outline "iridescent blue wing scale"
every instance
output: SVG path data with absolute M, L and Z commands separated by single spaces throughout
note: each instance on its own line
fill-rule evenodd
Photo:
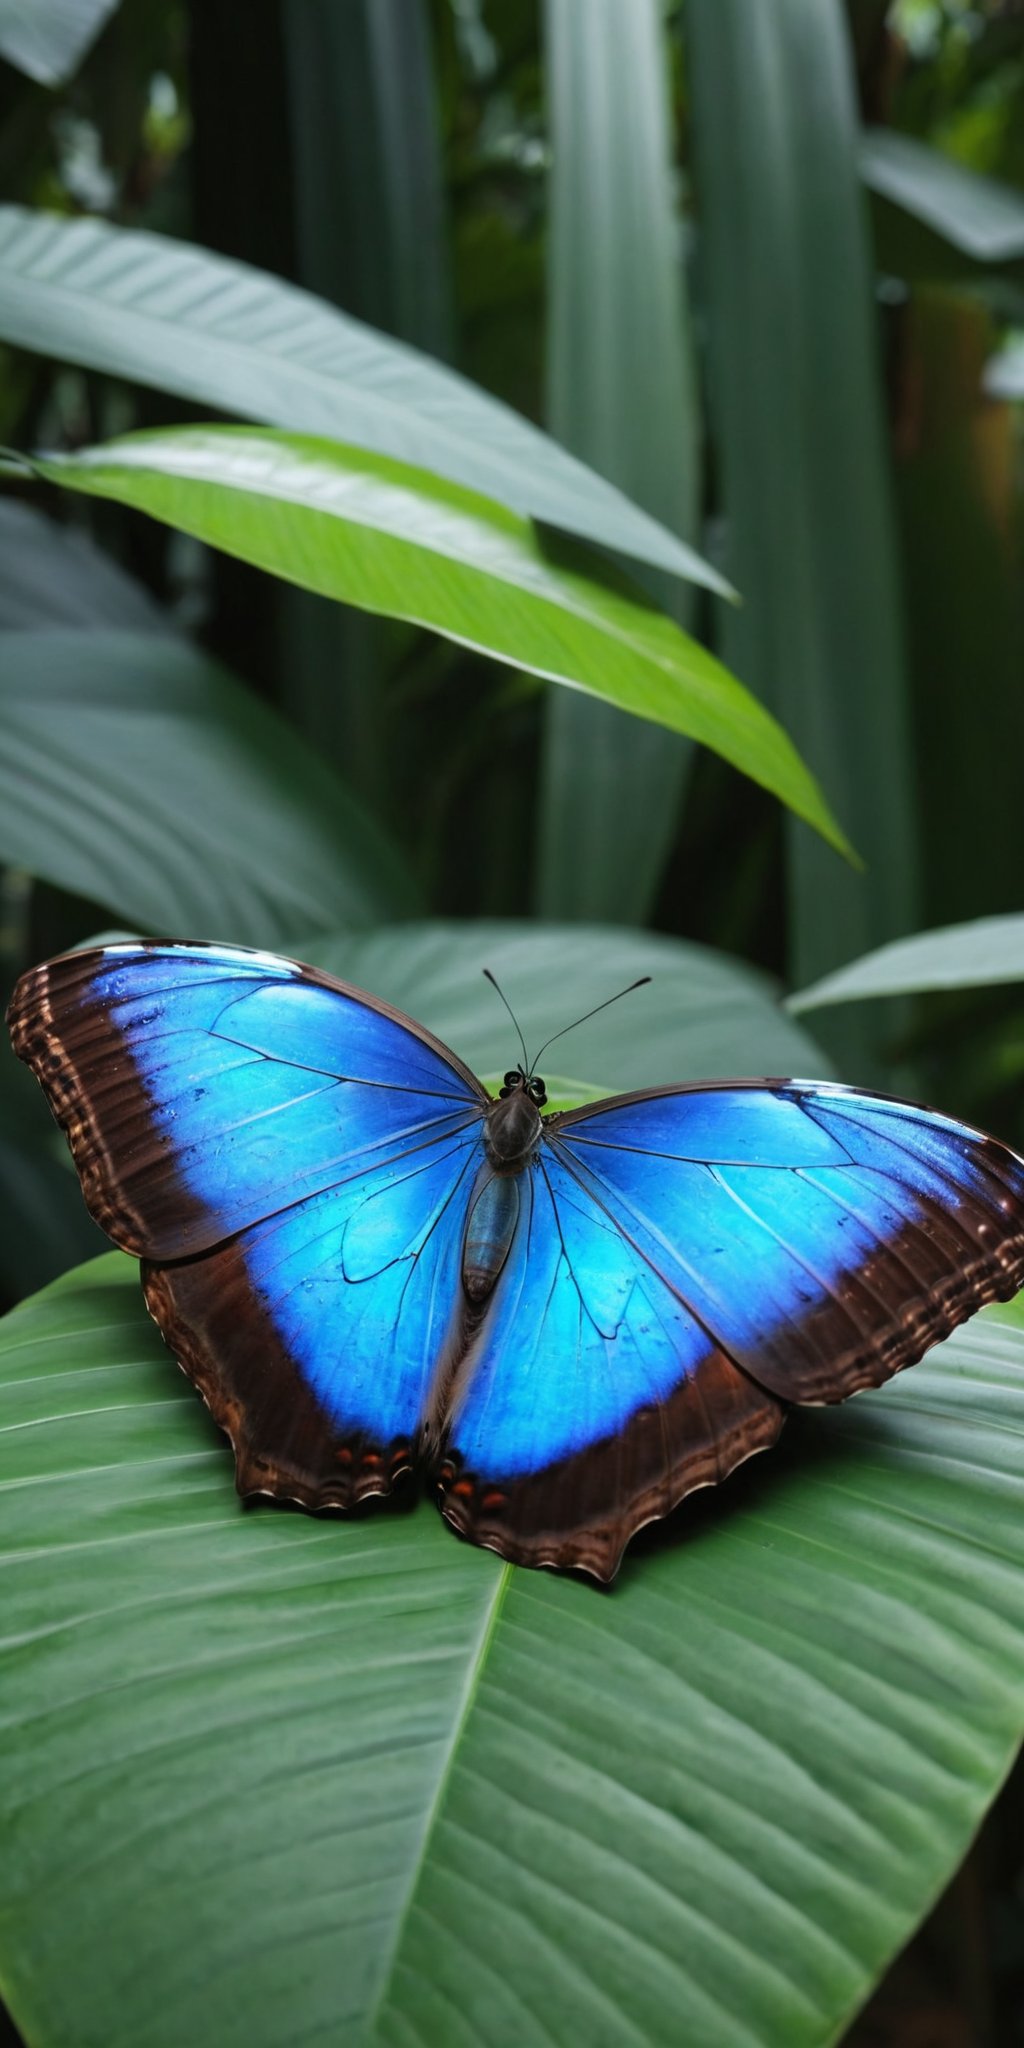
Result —
M 487 1098 L 471 1073 L 424 1030 L 360 992 L 276 957 L 221 947 L 143 944 L 95 949 L 38 968 L 19 984 L 10 1019 L 15 1049 L 34 1066 L 68 1135 L 91 1210 L 114 1241 L 142 1258 L 146 1299 L 166 1338 L 234 1443 L 239 1487 L 296 1498 L 311 1506 L 342 1505 L 385 1491 L 410 1463 L 429 1384 L 458 1321 L 462 1236 Z
M 440 1475 L 443 1514 L 462 1533 L 520 1563 L 572 1566 L 609 1580 L 628 1540 L 645 1523 L 664 1515 L 690 1490 L 722 1480 L 743 1459 L 774 1442 L 784 1422 L 784 1405 L 736 1366 L 663 1277 L 551 1146 L 545 1148 L 527 1183 L 519 1231 L 486 1319 L 473 1340 L 457 1381 Z
M 442 1479 L 444 1513 L 466 1534 L 526 1563 L 576 1563 L 607 1578 L 634 1530 L 777 1436 L 786 1403 L 837 1401 L 900 1370 L 987 1300 L 1010 1297 L 1024 1281 L 1024 1162 L 995 1141 L 930 1111 L 836 1085 L 744 1082 L 643 1093 L 551 1118 L 532 1179 L 529 1235 L 519 1237 L 458 1383 Z
M 934 1113 L 862 1091 L 805 1082 L 740 1082 L 641 1092 L 547 1119 L 538 1154 L 501 1199 L 482 1146 L 488 1099 L 468 1069 L 412 1020 L 331 978 L 275 957 L 222 947 L 140 944 L 70 955 L 22 978 L 9 1013 L 15 1049 L 33 1066 L 71 1143 L 91 1210 L 115 1241 L 142 1257 L 146 1297 L 163 1333 L 235 1444 L 239 1486 L 323 1507 L 386 1491 L 421 1452 L 435 1459 L 444 1513 L 460 1531 L 522 1563 L 576 1566 L 610 1579 L 633 1532 L 776 1439 L 789 1402 L 837 1401 L 902 1369 L 988 1299 L 1010 1297 L 1024 1281 L 1024 1162 L 995 1141 Z M 506 1256 L 491 1294 L 476 1286 L 498 1239 Z

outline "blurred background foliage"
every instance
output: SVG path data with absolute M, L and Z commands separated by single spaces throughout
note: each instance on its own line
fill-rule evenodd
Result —
M 277 274 L 457 369 L 535 421 L 710 559 L 742 590 L 740 610 L 661 571 L 640 572 L 651 593 L 780 716 L 867 864 L 858 873 L 716 755 L 437 637 L 297 590 L 114 505 L 11 483 L 0 506 L 0 729 L 12 787 L 37 789 L 38 868 L 4 837 L 0 966 L 6 992 L 24 964 L 116 923 L 293 947 L 309 933 L 407 915 L 583 918 L 637 924 L 727 950 L 797 989 L 886 941 L 923 928 L 1020 910 L 1024 864 L 1021 406 L 1024 389 L 1024 7 L 1019 0 L 689 0 L 687 5 L 601 0 L 248 0 L 145 0 L 30 9 L 4 1 L 0 29 L 0 200 L 172 235 Z M 948 1904 L 854 2030 L 858 2044 L 1024 2042 L 1018 1785 L 1005 1796 Z M 1011 982 L 825 1011 L 813 1030 L 846 1077 L 896 1085 L 1024 1144 L 1022 990 Z M 12 1300 L 99 1246 L 30 1082 L 5 1055 L 0 1071 L 1 1283 Z M 121 431 L 212 416 L 195 402 L 53 356 L 0 345 L 0 441 L 69 451 Z M 209 873 L 228 929 L 210 929 Z

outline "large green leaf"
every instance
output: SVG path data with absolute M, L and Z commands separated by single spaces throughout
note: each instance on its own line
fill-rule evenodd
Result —
M 144 929 L 175 935 L 212 935 L 266 946 L 347 920 L 362 924 L 409 908 L 414 895 L 397 858 L 330 769 L 272 712 L 208 657 L 172 637 L 127 631 L 0 632 L 0 858 L 94 901 Z
M 691 355 L 674 192 L 663 10 L 656 0 L 546 0 L 546 87 L 551 147 L 548 247 L 547 425 L 558 439 L 683 537 L 692 540 L 698 529 L 700 492 L 700 416 Z M 547 700 L 541 786 L 538 900 L 543 915 L 646 919 L 677 824 L 690 748 L 575 694 L 551 691 Z M 685 626 L 690 612 L 689 595 L 663 583 L 655 593 Z
M 777 712 L 826 786 L 867 865 L 859 875 L 821 859 L 809 835 L 796 826 L 789 833 L 790 964 L 794 979 L 803 982 L 919 923 L 908 693 L 900 631 L 900 596 L 877 353 L 873 278 L 858 171 L 858 129 L 842 0 L 688 0 L 688 26 L 701 231 L 701 267 L 708 293 L 711 396 L 719 440 L 729 568 L 745 593 L 743 612 L 722 618 L 722 647 L 729 664 Z M 851 1056 L 861 1063 L 860 1028 L 852 1018 Z
M 780 1450 L 634 1547 L 610 1597 L 580 1582 L 521 1572 L 454 1540 L 429 1505 L 343 1523 L 237 1504 L 227 1454 L 144 1317 L 130 1262 L 115 1254 L 70 1276 L 16 1312 L 0 1330 L 6 1641 L 0 1979 L 30 2048 L 177 2048 L 187 2039 L 270 2048 L 285 2040 L 430 2048 L 574 2048 L 581 2041 L 648 2048 L 825 2048 L 946 1879 L 1006 1771 L 1024 1721 L 1024 1331 L 984 1319 L 884 1393 L 801 1418 Z M 674 1023 L 697 1046 L 685 988 L 710 981 L 706 955 L 669 942 L 589 934 L 549 932 L 522 1004 L 533 1029 L 542 978 L 570 1012 L 601 976 L 626 979 L 646 946 L 677 969 L 637 995 L 621 1063 L 608 1039 L 615 1011 L 580 1034 L 574 1062 L 601 1056 L 610 1083 L 637 1076 L 641 1002 L 661 1020 L 655 1079 Z M 530 933 L 411 931 L 404 965 L 399 932 L 321 952 L 391 995 L 419 986 L 421 1012 L 467 1049 L 496 1041 L 469 961 L 482 954 L 522 999 Z M 749 1067 L 778 1028 L 748 976 L 736 976 Z M 708 1065 L 720 1033 L 707 1017 Z
M 256 270 L 162 236 L 118 228 L 93 220 L 68 221 L 10 206 L 0 208 L 0 337 L 29 348 L 218 407 L 228 413 L 347 442 L 424 467 L 540 519 L 718 589 L 728 586 L 698 555 L 511 410 L 446 368 L 315 298 Z
M 594 693 L 631 712 L 703 741 L 783 799 L 842 850 L 846 844 L 815 784 L 779 725 L 712 656 L 595 556 L 564 542 L 556 554 L 545 550 L 533 525 L 495 503 L 401 463 L 328 442 L 252 429 L 211 427 L 136 434 L 72 455 L 32 458 L 35 473 L 67 487 L 127 503 L 302 586 L 386 615 L 420 623 L 507 662 Z
M 315 962 L 415 1015 L 455 1048 L 481 1076 L 506 1069 L 517 1054 L 507 1014 L 482 973 L 486 966 L 496 973 L 517 1016 L 529 1051 L 610 995 L 647 973 L 652 982 L 582 1026 L 551 1055 L 551 1068 L 565 1063 L 586 1083 L 628 1090 L 661 1081 L 755 1073 L 827 1075 L 831 1070 L 819 1047 L 775 1006 L 767 978 L 710 949 L 651 934 L 595 925 L 543 925 L 496 921 L 410 923 L 315 943 Z
M 450 356 L 452 343 L 448 239 L 429 18 L 419 0 L 351 0 L 340 10 L 332 0 L 285 0 L 283 19 L 295 155 L 296 237 L 302 283 L 332 304 L 434 356 Z
M 968 923 L 921 933 L 885 946 L 790 997 L 786 1006 L 793 1014 L 831 1004 L 888 995 L 975 987 L 1024 980 L 1024 915 L 976 919 Z
M 58 86 L 71 76 L 119 0 L 0 0 L 0 56 L 43 85 Z
M 862 135 L 859 153 L 861 176 L 872 191 L 905 209 L 977 263 L 1001 263 L 1024 257 L 1024 193 L 997 180 L 980 174 L 914 137 L 884 128 L 870 128 Z

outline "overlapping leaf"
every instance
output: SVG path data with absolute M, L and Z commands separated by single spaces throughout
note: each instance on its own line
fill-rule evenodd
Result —
M 306 588 L 383 614 L 420 623 L 523 669 L 593 692 L 624 709 L 704 742 L 777 794 L 839 849 L 849 851 L 819 789 L 778 723 L 720 664 L 632 586 L 570 543 L 546 550 L 534 526 L 491 501 L 400 463 L 339 444 L 255 429 L 191 428 L 133 435 L 72 455 L 33 458 L 34 473 L 71 488 L 133 506 Z
M 976 919 L 968 923 L 921 933 L 885 946 L 790 997 L 787 1007 L 795 1013 L 839 1003 L 880 996 L 993 985 L 1024 979 L 1024 915 Z
M 860 173 L 871 190 L 906 210 L 977 263 L 1001 263 L 1024 257 L 1024 196 L 1011 186 L 978 173 L 916 138 L 887 128 L 869 128 L 862 137 L 860 148 Z
M 821 857 L 823 849 L 791 823 L 788 838 L 789 946 L 793 977 L 806 981 L 838 966 L 842 951 L 867 951 L 919 922 L 909 704 L 868 243 L 858 168 L 859 129 L 844 7 L 836 0 L 808 8 L 804 0 L 692 0 L 685 10 L 694 98 L 694 141 L 709 322 L 710 386 L 728 528 L 728 565 L 744 592 L 744 609 L 722 615 L 720 643 L 728 663 L 777 712 L 835 801 L 866 865 L 860 876 Z M 853 1016 L 842 1034 L 862 1072 L 869 1022 Z
M 699 532 L 701 422 L 676 215 L 663 11 L 656 0 L 547 0 L 545 11 L 549 123 L 552 153 L 547 248 L 547 423 L 558 439 L 685 538 Z M 577 694 L 550 693 L 546 706 L 539 805 L 537 902 L 542 915 L 643 921 L 648 915 L 674 834 L 692 749 Z M 685 627 L 691 618 L 693 593 L 662 577 L 654 593 Z
M 272 945 L 345 919 L 359 924 L 409 908 L 414 896 L 397 856 L 331 770 L 272 712 L 209 658 L 175 637 L 133 631 L 0 632 L 0 857 L 106 907 L 143 930 Z
M 25 347 L 218 407 L 227 413 L 340 440 L 418 465 L 495 498 L 517 510 L 717 589 L 729 587 L 700 556 L 511 410 L 428 357 L 258 270 L 163 236 L 9 207 L 0 207 L 0 336 Z
M 29 6 L 22 0 L 0 0 L 0 56 L 38 82 L 55 87 L 70 77 L 119 0 L 32 0 Z

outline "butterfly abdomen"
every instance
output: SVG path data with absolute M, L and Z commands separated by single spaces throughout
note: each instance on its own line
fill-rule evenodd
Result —
M 471 1303 L 482 1303 L 491 1292 L 508 1256 L 519 1217 L 520 1201 L 518 1178 L 510 1175 L 500 1176 L 484 1166 L 473 1195 L 467 1220 L 462 1257 L 462 1276 L 464 1289 Z

